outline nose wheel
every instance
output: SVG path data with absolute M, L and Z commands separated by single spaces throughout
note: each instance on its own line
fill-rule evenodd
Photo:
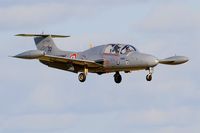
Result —
M 149 73 L 146 77 L 147 82 L 148 81 L 151 81 L 152 80 L 153 68 L 148 68 L 149 72 Z
M 148 81 L 151 81 L 152 79 L 152 74 L 148 74 L 146 77 L 147 82 Z
M 122 78 L 119 72 L 115 72 L 117 73 L 114 75 L 114 81 L 119 84 L 120 82 L 121 84 Z

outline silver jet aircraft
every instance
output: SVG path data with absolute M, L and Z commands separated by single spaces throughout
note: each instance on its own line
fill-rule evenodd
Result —
M 151 81 L 154 67 L 159 64 L 176 65 L 184 63 L 190 60 L 184 56 L 174 56 L 164 59 L 159 59 L 152 55 L 139 52 L 134 46 L 127 44 L 110 44 L 98 46 L 89 49 L 82 52 L 63 51 L 58 48 L 54 43 L 52 38 L 59 38 L 70 37 L 68 36 L 59 35 L 37 34 L 19 34 L 15 36 L 34 37 L 35 45 L 36 43 L 37 50 L 31 50 L 21 53 L 13 57 L 25 59 L 38 59 L 42 63 L 50 67 L 60 69 L 71 72 L 78 73 L 80 72 L 78 78 L 80 82 L 85 82 L 88 72 L 95 73 L 99 74 L 99 75 L 107 73 L 114 73 L 114 81 L 119 84 L 122 80 L 120 72 L 128 73 L 132 71 L 143 70 L 148 70 L 148 73 L 146 77 L 146 81 Z

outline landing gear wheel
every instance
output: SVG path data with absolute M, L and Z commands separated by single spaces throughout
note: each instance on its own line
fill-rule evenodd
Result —
M 80 73 L 78 77 L 78 78 L 80 82 L 84 82 L 86 79 L 86 75 L 84 73 Z
M 148 81 L 151 81 L 152 79 L 152 75 L 150 74 L 149 73 L 146 77 L 147 82 Z
M 114 81 L 119 84 L 122 80 L 122 78 L 120 74 L 119 73 L 118 71 L 114 76 Z

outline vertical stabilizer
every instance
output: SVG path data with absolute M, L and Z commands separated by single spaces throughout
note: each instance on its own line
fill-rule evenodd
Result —
M 47 54 L 53 55 L 61 51 L 61 50 L 58 49 L 54 42 L 52 38 L 60 38 L 69 37 L 71 36 L 57 35 L 41 34 L 17 34 L 16 36 L 30 37 L 34 37 L 34 39 L 36 46 L 38 50 L 43 51 Z
M 60 51 L 55 44 L 53 40 L 50 36 L 44 37 L 46 36 L 41 36 L 39 37 L 35 37 L 34 39 L 37 49 L 43 51 L 47 54 L 54 54 Z

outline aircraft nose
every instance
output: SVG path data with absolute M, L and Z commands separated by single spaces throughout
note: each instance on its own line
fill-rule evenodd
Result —
M 159 60 L 154 56 L 150 55 L 146 55 L 146 59 L 145 59 L 147 63 L 147 64 L 149 67 L 153 67 L 157 65 L 159 62 Z

